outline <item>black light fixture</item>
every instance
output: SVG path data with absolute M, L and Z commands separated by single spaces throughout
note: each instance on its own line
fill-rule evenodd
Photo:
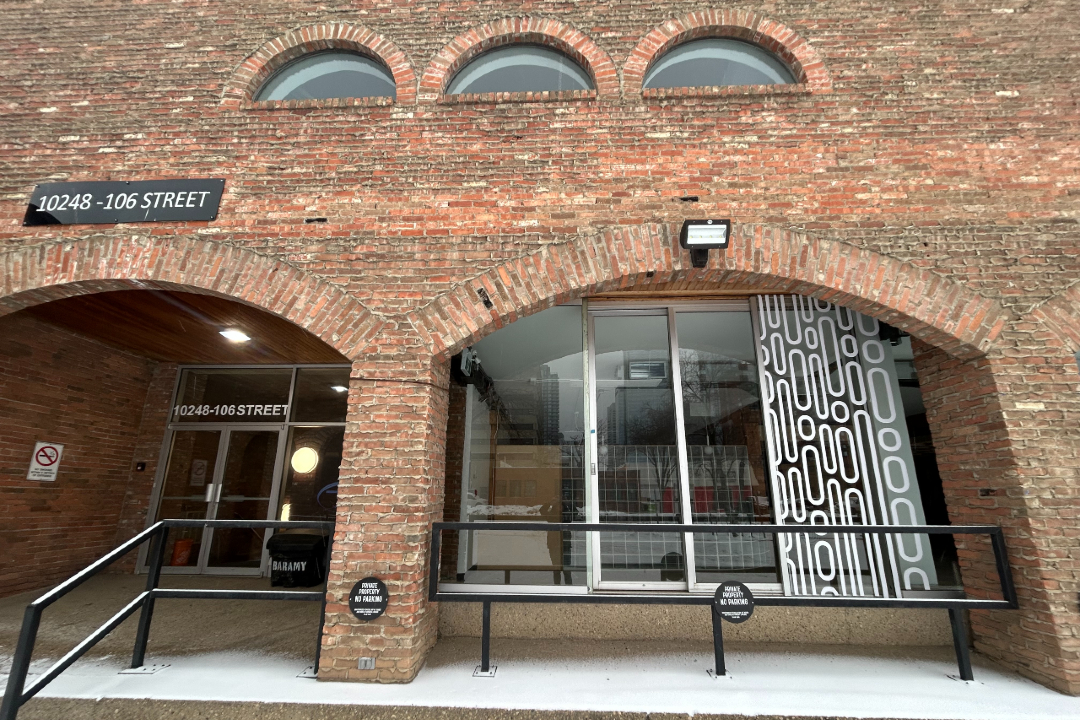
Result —
M 680 246 L 690 250 L 693 268 L 705 268 L 708 264 L 709 250 L 714 248 L 719 249 L 727 249 L 729 242 L 732 224 L 729 219 L 710 219 L 706 220 L 684 220 L 680 235 Z

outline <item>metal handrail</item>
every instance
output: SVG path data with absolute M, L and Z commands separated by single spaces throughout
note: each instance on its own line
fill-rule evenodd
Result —
M 630 523 L 556 523 L 508 521 L 478 521 L 474 522 L 433 522 L 428 583 L 429 600 L 447 602 L 481 602 L 483 615 L 480 673 L 488 673 L 490 665 L 490 606 L 492 602 L 547 603 L 639 604 L 713 605 L 713 596 L 699 593 L 643 593 L 618 591 L 579 593 L 492 591 L 443 592 L 439 590 L 441 555 L 441 532 L 448 531 L 581 532 L 585 533 L 628 532 L 699 534 L 753 534 L 784 535 L 831 534 L 864 535 L 917 534 L 938 535 L 987 535 L 991 542 L 1002 596 L 1001 600 L 973 598 L 887 598 L 860 596 L 763 595 L 755 597 L 755 604 L 763 606 L 937 608 L 948 608 L 960 678 L 966 680 L 973 679 L 962 612 L 966 608 L 995 609 L 1018 609 L 1018 600 L 1001 527 L 986 525 L 942 526 L 924 525 L 790 525 L 768 524 L 656 524 Z M 713 629 L 717 674 L 724 674 L 724 666 L 721 624 L 714 607 Z
M 157 522 L 27 605 L 0 709 L 0 720 L 15 720 L 21 707 L 125 620 L 141 608 L 141 613 L 131 663 L 132 668 L 143 666 L 155 600 L 159 598 L 300 600 L 322 602 L 315 664 L 318 668 L 334 522 L 321 521 L 176 520 Z M 279 591 L 158 588 L 169 529 L 174 527 L 294 529 L 317 529 L 329 531 L 331 536 L 326 553 L 327 578 L 322 591 Z M 152 542 L 145 590 L 49 668 L 27 689 L 26 681 L 42 615 L 46 608 L 122 557 L 148 540 Z

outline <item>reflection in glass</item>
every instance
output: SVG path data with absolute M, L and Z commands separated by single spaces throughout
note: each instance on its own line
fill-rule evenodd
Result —
M 681 492 L 678 464 L 674 394 L 667 315 L 594 316 L 593 321 L 595 356 L 595 384 L 599 521 L 603 522 L 644 523 L 680 523 L 682 519 Z M 605 533 L 600 536 L 602 581 L 686 581 L 682 538 L 676 533 Z
M 173 409 L 172 422 L 256 423 L 261 422 L 283 422 L 287 416 L 292 370 L 288 368 L 272 368 L 262 369 L 246 368 L 200 369 L 183 369 L 177 403 Z
M 203 431 L 182 430 L 174 432 L 157 515 L 157 519 L 206 519 L 208 504 L 206 495 L 207 487 L 213 485 L 221 431 Z M 198 565 L 203 533 L 201 528 L 172 528 L 169 533 L 164 563 L 173 566 L 194 567 Z
M 216 515 L 217 520 L 265 520 L 269 507 L 279 435 L 278 431 L 233 430 L 229 436 L 221 487 L 216 497 L 218 505 Z M 209 557 L 209 566 L 260 567 L 265 529 L 232 528 L 213 530 Z
M 390 71 L 380 63 L 358 54 L 340 51 L 330 51 L 307 56 L 288 64 L 272 77 L 258 92 L 256 100 L 292 100 L 337 98 L 396 97 L 396 84 Z
M 293 422 L 345 422 L 346 418 L 350 367 L 313 368 L 298 368 L 291 418 Z
M 580 65 L 561 53 L 541 46 L 525 45 L 513 45 L 495 49 L 484 53 L 470 62 L 454 77 L 447 90 L 448 94 L 508 92 L 532 92 L 593 89 L 593 83 L 589 75 Z
M 760 393 L 751 321 L 747 312 L 681 312 L 676 314 L 681 373 L 684 426 L 687 448 L 691 514 L 694 523 L 771 523 Z M 776 582 L 776 564 L 772 535 L 745 533 L 737 535 L 723 534 L 694 534 L 694 551 L 697 582 L 714 583 L 729 580 L 748 582 Z
M 292 427 L 290 433 L 287 456 L 289 460 L 278 519 L 300 521 L 334 521 L 339 471 L 341 462 L 345 427 Z
M 719 86 L 787 84 L 797 82 L 789 69 L 771 53 L 755 45 L 737 40 L 716 38 L 691 41 L 677 47 L 663 56 L 647 73 L 643 82 L 643 88 L 708 87 Z
M 465 379 L 464 451 L 459 486 L 453 488 L 455 478 L 448 478 L 448 496 L 459 497 L 459 508 L 447 508 L 448 519 L 456 509 L 462 521 L 576 522 L 586 520 L 583 462 L 582 316 L 578 307 L 555 307 L 517 321 L 474 345 L 479 363 Z M 475 531 L 459 538 L 453 532 L 443 535 L 448 548 L 457 550 L 444 555 L 443 576 L 465 582 L 490 584 L 585 585 L 584 533 Z

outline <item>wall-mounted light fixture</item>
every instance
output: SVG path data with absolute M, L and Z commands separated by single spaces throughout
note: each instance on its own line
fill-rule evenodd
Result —
M 710 219 L 706 220 L 685 220 L 680 233 L 680 246 L 690 250 L 693 268 L 703 268 L 708 265 L 709 249 L 727 249 L 729 242 L 732 224 L 729 219 Z
M 290 464 L 294 471 L 299 474 L 307 474 L 313 472 L 319 461 L 319 455 L 315 449 L 308 447 L 301 447 L 294 452 L 291 458 Z

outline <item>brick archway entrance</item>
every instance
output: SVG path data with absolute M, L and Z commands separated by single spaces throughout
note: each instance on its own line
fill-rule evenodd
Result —
M 214 242 L 182 238 L 162 239 L 109 238 L 52 244 L 22 249 L 0 255 L 0 267 L 4 268 L 4 283 L 0 288 L 0 316 L 50 301 L 81 294 L 128 289 L 170 289 L 214 294 L 267 310 L 307 330 L 350 359 L 358 357 L 377 330 L 377 323 L 365 307 L 354 298 L 309 273 L 245 249 Z
M 514 259 L 461 285 L 410 315 L 410 321 L 434 355 L 424 374 L 424 382 L 445 388 L 444 360 L 455 352 L 516 319 L 579 296 L 628 288 L 713 284 L 808 295 L 828 300 L 876 317 L 911 333 L 917 339 L 919 371 L 926 381 L 931 429 L 943 450 L 940 463 L 952 522 L 1000 524 L 1006 529 L 1014 559 L 1034 553 L 1051 558 L 1029 541 L 1030 531 L 1046 513 L 1037 503 L 1024 500 L 1022 471 L 1015 452 L 1022 429 L 1004 412 L 1010 400 L 997 383 L 1009 361 L 1001 357 L 1009 342 L 1002 336 L 1017 320 L 996 301 L 918 267 L 852 245 L 761 226 L 739 227 L 727 254 L 714 255 L 708 268 L 695 270 L 673 240 L 671 230 L 662 224 L 613 230 L 548 246 L 533 254 Z M 1055 602 L 1046 585 L 1050 565 L 1044 560 L 1013 565 L 1023 604 L 1019 613 L 973 613 L 977 647 L 991 657 L 1062 691 L 1075 692 L 1080 688 L 1075 671 L 1054 662 L 1068 656 L 1074 643 L 1066 629 L 1074 612 L 1054 612 Z M 992 585 L 993 571 L 988 559 L 974 549 L 964 554 L 969 592 L 982 593 Z M 431 446 L 440 448 L 438 456 L 429 458 L 432 468 L 442 468 L 443 431 L 440 417 L 431 429 Z M 1033 643 L 1042 649 L 1034 657 L 1017 651 Z M 441 488 L 432 488 L 432 501 L 441 502 Z M 439 390 L 437 402 L 442 413 L 445 394 Z M 987 503 L 976 499 L 989 496 L 1003 499 Z

